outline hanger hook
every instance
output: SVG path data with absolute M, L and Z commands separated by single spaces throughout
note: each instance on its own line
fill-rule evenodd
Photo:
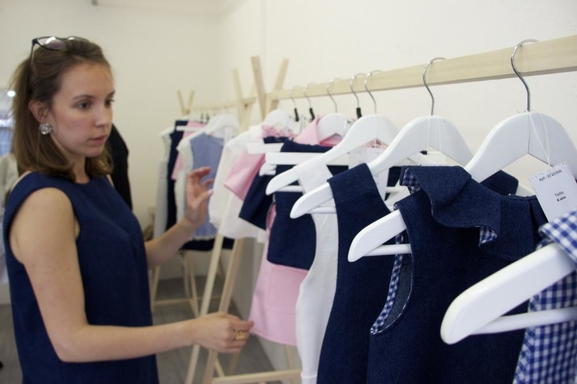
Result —
M 528 86 L 528 85 L 519 71 L 517 70 L 515 60 L 515 55 L 518 49 L 523 45 L 527 43 L 534 42 L 538 42 L 538 40 L 534 39 L 527 39 L 522 41 L 514 47 L 510 59 L 512 68 L 515 74 L 516 74 L 523 84 L 526 90 L 527 96 L 527 112 L 530 112 L 530 90 Z
M 338 107 L 337 104 L 335 100 L 330 92 L 330 89 L 333 84 L 336 80 L 343 80 L 339 78 L 334 78 L 327 84 L 326 88 L 326 92 L 327 94 L 331 99 L 335 107 L 335 113 L 339 112 L 338 111 Z
M 375 73 L 382 72 L 381 70 L 374 70 L 367 75 L 365 79 L 364 86 L 369 95 L 372 99 L 374 104 L 374 113 L 377 114 L 377 105 L 376 100 L 369 89 L 367 84 L 370 77 Z
M 309 105 L 309 112 L 311 116 L 311 121 L 315 119 L 315 115 L 313 109 L 312 103 L 310 99 L 307 94 L 308 88 L 311 84 L 316 84 L 314 83 L 310 83 L 306 85 L 306 86 L 303 90 L 303 92 L 305 96 L 308 101 Z
M 359 98 L 357 94 L 354 90 L 353 88 L 353 84 L 357 77 L 362 75 L 366 75 L 363 73 L 358 73 L 352 77 L 349 82 L 349 86 L 351 91 L 354 95 L 357 100 L 357 108 L 360 108 L 360 102 Z
M 297 87 L 296 85 L 292 87 L 290 91 L 290 97 L 293 102 L 294 106 L 295 121 L 299 122 L 299 116 L 297 107 L 296 102 L 293 96 L 293 92 L 295 87 Z
M 437 57 L 432 59 L 426 64 L 426 65 L 424 69 L 423 74 L 422 76 L 424 85 L 426 88 L 431 97 L 432 101 L 431 112 L 431 116 L 435 115 L 434 114 L 434 112 L 435 100 L 433 94 L 430 89 L 429 86 L 426 81 L 426 76 L 429 66 L 435 61 L 441 60 L 445 60 L 445 58 L 443 57 Z
M 366 74 L 362 73 L 358 73 L 352 77 L 349 82 L 350 89 L 351 91 L 354 95 L 357 100 L 357 106 L 356 110 L 357 114 L 357 118 L 363 117 L 362 116 L 360 105 L 360 100 L 357 94 L 354 90 L 353 88 L 353 84 L 357 77 L 359 76 L 363 76 Z

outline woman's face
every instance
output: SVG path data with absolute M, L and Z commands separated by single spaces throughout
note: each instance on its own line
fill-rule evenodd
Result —
M 104 65 L 96 63 L 81 63 L 63 74 L 59 91 L 54 95 L 52 106 L 45 121 L 54 127 L 50 137 L 71 163 L 83 163 L 86 158 L 95 157 L 102 152 L 111 129 L 113 113 L 112 104 L 115 90 L 112 76 L 108 68 Z

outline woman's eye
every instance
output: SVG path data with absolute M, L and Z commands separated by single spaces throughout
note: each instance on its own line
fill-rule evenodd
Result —
M 106 100 L 106 106 L 111 106 L 114 102 L 116 100 L 112 99 L 108 99 L 110 100 Z
M 89 107 L 89 103 L 87 102 L 81 102 L 83 103 L 79 103 L 78 106 L 79 109 L 87 109 Z

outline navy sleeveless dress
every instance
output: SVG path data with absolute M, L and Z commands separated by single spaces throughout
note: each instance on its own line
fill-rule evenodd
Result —
M 307 215 L 294 219 L 290 218 L 290 212 L 295 202 L 301 197 L 303 193 L 287 192 L 276 192 L 273 197 L 275 202 L 276 216 L 271 228 L 267 258 L 269 262 L 290 267 L 309 270 L 315 257 L 316 243 L 316 232 L 314 223 L 311 215 Z M 298 153 L 323 153 L 333 148 L 328 146 L 302 144 L 289 140 L 282 145 L 281 152 Z M 346 166 L 329 166 L 328 168 L 332 175 L 338 174 L 347 170 Z M 277 165 L 276 171 L 277 175 L 291 169 L 294 165 Z M 296 181 L 293 185 L 299 185 Z
M 356 234 L 366 226 L 390 213 L 379 193 L 377 186 L 366 164 L 361 164 L 329 179 L 337 213 L 339 250 L 338 255 L 336 291 L 320 354 L 317 383 L 322 384 L 344 383 L 349 384 L 365 384 L 369 349 L 369 329 L 386 302 L 387 292 L 374 285 L 374 281 L 386 281 L 390 279 L 394 257 L 366 257 L 354 263 L 348 261 L 347 256 L 350 245 Z
M 504 196 L 472 180 L 470 175 L 461 167 L 440 167 L 403 167 L 404 180 L 412 180 L 412 188 L 421 189 L 397 203 L 405 223 L 413 254 L 404 256 L 399 275 L 399 286 L 391 312 L 371 336 L 367 379 L 367 383 L 387 384 L 440 383 L 512 383 L 524 333 L 522 330 L 497 334 L 474 335 L 451 346 L 443 342 L 440 335 L 442 319 L 451 302 L 462 292 L 479 281 L 533 251 L 540 238 L 537 229 L 546 219 L 535 197 Z M 508 313 L 513 314 L 526 311 L 526 303 Z
M 7 267 L 10 281 L 14 328 L 24 384 L 104 383 L 111 384 L 137 383 L 142 384 L 158 384 L 158 377 L 155 356 L 123 360 L 86 363 L 67 363 L 59 360 L 48 337 L 30 281 L 23 265 L 15 258 L 8 241 L 11 224 L 20 206 L 31 193 L 42 188 L 56 188 L 65 193 L 70 200 L 81 230 L 76 242 L 80 269 L 84 291 L 85 307 L 88 323 L 94 325 L 111 325 L 133 327 L 152 325 L 147 268 L 143 238 L 139 224 L 127 205 L 113 188 L 106 177 L 94 178 L 87 184 L 77 184 L 61 178 L 48 177 L 38 173 L 31 173 L 23 178 L 15 187 L 7 200 L 3 236 L 6 246 Z

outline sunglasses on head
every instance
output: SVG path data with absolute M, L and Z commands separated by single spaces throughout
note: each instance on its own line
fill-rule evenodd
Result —
M 87 41 L 89 40 L 83 38 L 74 36 L 66 37 L 45 36 L 43 37 L 37 37 L 32 40 L 30 55 L 29 64 L 29 68 L 31 68 L 35 44 L 39 46 L 49 50 L 58 51 L 62 51 L 66 49 L 66 41 L 72 40 Z

